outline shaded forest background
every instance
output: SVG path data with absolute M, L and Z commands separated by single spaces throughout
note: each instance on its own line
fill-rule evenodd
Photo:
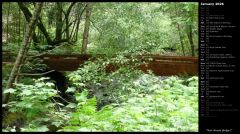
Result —
M 126 50 L 146 50 L 147 52 L 170 55 L 178 55 L 195 56 L 197 55 L 198 39 L 198 7 L 196 3 L 119 3 L 96 3 L 64 2 L 62 3 L 44 3 L 44 5 L 35 31 L 33 37 L 32 44 L 30 48 L 31 52 L 41 53 L 51 50 L 51 54 L 59 54 L 63 53 L 67 54 L 78 53 L 103 53 L 112 54 Z M 3 3 L 2 8 L 2 34 L 3 50 L 17 51 L 23 39 L 24 34 L 26 31 L 26 27 L 29 21 L 35 6 L 33 3 Z

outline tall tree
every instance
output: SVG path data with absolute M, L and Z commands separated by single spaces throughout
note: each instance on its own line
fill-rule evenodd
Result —
M 39 16 L 37 23 L 38 28 L 39 28 L 45 37 L 49 45 L 52 45 L 53 43 L 52 39 L 50 38 L 49 34 L 46 29 L 42 22 L 40 17 Z M 32 13 L 30 11 L 26 6 L 24 3 L 20 2 L 18 2 L 18 4 L 24 14 L 25 17 L 28 22 L 30 22 L 30 18 L 32 17 Z
M 56 36 L 55 34 L 56 38 L 56 41 L 60 41 L 62 38 L 62 9 L 63 11 L 62 7 L 62 3 L 61 2 L 57 2 L 56 4 L 57 8 L 56 21 Z
M 21 34 L 21 10 L 18 6 L 19 9 L 18 14 L 19 19 L 18 22 L 18 36 L 19 34 L 18 42 L 20 46 Z
M 81 20 L 82 15 L 85 9 L 85 4 L 79 3 L 77 5 L 77 9 L 76 7 L 75 12 L 78 12 L 76 13 L 75 13 L 75 17 L 76 17 L 74 25 L 72 29 L 72 31 L 70 35 L 72 41 L 75 42 L 78 40 L 78 35 L 79 27 Z M 74 26 L 76 25 L 76 27 Z M 75 27 L 75 30 L 74 28 Z
M 10 5 L 10 1 L 8 4 L 7 17 L 7 25 L 6 23 L 7 28 L 6 31 L 7 29 L 6 36 L 6 42 L 8 45 L 9 41 L 9 19 Z
M 71 40 L 70 30 L 72 25 L 74 21 L 70 21 L 72 17 L 73 18 L 74 18 L 71 14 L 73 9 L 75 5 L 79 5 L 75 2 L 71 2 L 66 11 L 64 11 L 66 3 L 56 3 L 58 4 L 51 3 L 51 4 L 47 6 L 51 8 L 50 9 L 48 15 L 48 22 L 48 27 L 53 24 L 56 24 L 56 30 L 54 34 L 51 31 L 53 30 L 48 30 L 45 28 L 44 21 L 39 17 L 37 24 L 38 27 L 42 34 L 39 35 L 44 35 L 44 37 L 46 40 L 48 47 L 44 48 L 47 50 L 53 49 L 54 48 L 64 42 L 68 42 L 70 44 L 74 44 L 72 43 L 76 41 Z M 29 9 L 26 4 L 25 4 L 21 2 L 18 3 L 27 21 L 29 20 L 29 19 L 32 15 Z M 35 38 L 34 37 L 33 35 L 33 41 Z M 52 37 L 51 35 L 56 35 Z M 63 26 L 65 26 L 64 30 L 63 27 Z M 77 18 L 74 19 L 77 20 Z M 50 6 L 53 5 L 55 6 Z M 64 16 L 63 18 L 61 17 Z M 66 36 L 63 35 L 65 34 Z
M 193 30 L 192 26 L 193 20 L 193 16 L 191 16 L 190 19 L 191 21 L 190 22 L 192 23 L 188 24 L 187 29 L 187 34 L 189 41 L 191 49 L 191 55 L 194 56 L 195 56 L 195 51 L 193 38 L 193 34 L 192 30 Z
M 43 4 L 44 3 L 37 3 L 35 9 L 35 10 L 31 18 L 25 34 L 24 39 L 22 43 L 22 45 L 17 56 L 15 63 L 8 80 L 7 84 L 6 89 L 11 88 L 19 70 L 21 63 L 22 65 L 22 60 L 23 60 L 25 55 L 26 55 L 28 47 L 29 47 L 29 43 L 32 38 L 33 32 L 35 30 L 38 18 L 40 15 Z M 3 104 L 6 104 L 8 102 L 10 95 L 9 93 L 8 93 L 3 96 Z
M 18 2 L 18 5 L 19 7 L 22 11 L 24 15 L 27 22 L 29 23 L 30 21 L 31 16 L 28 14 L 31 14 L 29 10 L 27 8 L 22 2 Z M 39 42 L 38 38 L 34 30 L 33 34 L 33 38 L 32 36 L 34 46 L 37 47 L 37 45 Z M 24 28 L 23 32 L 23 36 L 25 34 L 25 30 L 27 29 Z
M 179 37 L 179 39 L 180 41 L 183 54 L 185 57 L 185 51 L 184 47 L 183 38 L 181 33 L 181 29 L 179 24 L 177 22 L 177 26 Z
M 183 38 L 181 32 L 180 24 L 177 22 L 176 23 L 177 27 L 180 41 L 183 54 L 185 57 L 185 51 L 184 47 Z M 177 6 L 177 4 L 175 4 L 175 9 L 176 7 L 175 11 L 176 9 L 176 16 L 179 16 L 179 12 Z
M 63 12 L 65 16 L 66 26 L 66 39 L 69 40 L 70 38 L 70 33 L 69 26 L 70 28 L 69 20 L 69 16 L 73 7 L 76 3 L 77 2 L 72 2 L 68 8 L 66 12 Z
M 92 7 L 92 3 L 87 3 L 86 8 L 86 13 L 85 24 L 83 36 L 82 47 L 82 51 L 80 51 L 84 54 L 86 54 L 88 41 L 89 32 L 90 20 L 91 13 Z

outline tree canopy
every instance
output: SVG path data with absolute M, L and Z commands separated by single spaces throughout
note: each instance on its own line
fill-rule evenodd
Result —
M 135 3 L 131 2 L 121 3 L 91 3 L 91 10 L 89 10 L 89 3 L 79 2 L 66 2 L 58 3 L 50 2 L 48 3 L 44 3 L 43 10 L 38 21 L 37 27 L 34 33 L 32 43 L 31 50 L 42 52 L 54 49 L 54 51 L 62 53 L 63 49 L 71 49 L 73 53 L 102 53 L 115 53 L 119 51 L 130 50 L 145 50 L 148 52 L 169 55 L 167 54 L 197 56 L 198 32 L 198 8 L 197 3 L 184 2 L 174 3 L 165 2 L 155 3 Z M 22 41 L 24 32 L 26 31 L 26 26 L 32 14 L 35 4 L 33 3 L 8 3 L 4 2 L 2 7 L 3 13 L 3 27 L 3 47 L 16 48 L 16 44 Z M 57 49 L 57 47 L 62 45 L 61 50 Z M 169 53 L 169 51 L 173 51 L 176 53 Z

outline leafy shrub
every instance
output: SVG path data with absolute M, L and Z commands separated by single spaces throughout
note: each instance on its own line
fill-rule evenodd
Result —
M 192 83 L 187 86 L 182 84 L 185 81 L 177 77 L 170 77 L 160 82 L 156 88 L 156 85 L 148 88 L 154 88 L 154 90 L 151 94 L 145 93 L 139 94 L 136 96 L 129 97 L 126 101 L 121 103 L 117 105 L 113 104 L 104 106 L 101 110 L 97 111 L 96 108 L 96 99 L 95 97 L 87 99 L 87 91 L 83 91 L 83 92 L 77 95 L 78 101 L 76 108 L 76 112 L 72 112 L 70 119 L 67 123 L 68 124 L 58 131 L 197 131 L 198 125 L 198 109 L 197 90 L 198 77 L 192 77 L 186 80 L 187 81 Z M 151 77 L 150 75 L 142 77 Z M 146 82 L 146 86 L 150 83 Z
M 44 78 L 37 80 L 34 85 L 28 85 L 18 84 L 15 89 L 8 89 L 3 92 L 6 93 L 13 93 L 19 100 L 12 101 L 3 106 L 8 107 L 11 112 L 18 112 L 25 113 L 27 121 L 23 127 L 21 127 L 21 131 L 25 131 L 29 132 L 34 131 L 82 131 L 158 131 L 197 131 L 198 125 L 198 97 L 197 93 L 198 87 L 198 77 L 195 76 L 187 79 L 182 79 L 179 77 L 173 76 L 162 79 L 150 74 L 143 74 L 139 73 L 134 79 L 127 79 L 130 81 L 123 83 L 124 87 L 133 91 L 129 92 L 125 92 L 128 90 L 121 90 L 124 92 L 119 92 L 118 96 L 122 101 L 105 105 L 101 109 L 97 110 L 97 98 L 94 96 L 89 98 L 89 92 L 83 89 L 82 93 L 76 92 L 75 87 L 69 87 L 67 92 L 74 92 L 77 103 L 69 103 L 68 105 L 57 110 L 55 106 L 62 105 L 50 100 L 54 97 L 58 96 L 56 91 L 52 88 L 53 84 L 48 82 L 44 82 Z M 112 75 L 116 75 L 121 80 L 126 77 L 123 71 L 128 72 L 128 70 L 120 70 L 121 73 L 112 73 L 108 78 Z M 14 131 L 14 126 L 3 129 L 5 131 Z
M 15 100 L 11 101 L 7 104 L 3 104 L 3 107 L 7 107 L 10 112 L 15 113 L 23 113 L 25 117 L 26 115 L 25 122 L 28 125 L 24 127 L 26 128 L 22 128 L 22 131 L 32 131 L 39 130 L 43 128 L 42 123 L 49 121 L 55 117 L 56 119 L 61 117 L 55 112 L 57 112 L 57 108 L 62 104 L 55 101 L 53 97 L 58 97 L 57 91 L 53 88 L 54 84 L 50 82 L 46 82 L 43 80 L 48 80 L 48 78 L 42 78 L 35 80 L 35 81 L 34 85 L 32 85 L 16 84 L 16 88 L 5 89 L 3 93 L 11 93 Z M 63 117 L 65 116 L 60 116 Z
M 23 64 L 22 71 L 23 72 L 32 72 L 43 71 L 49 68 L 48 67 L 47 65 L 43 63 L 43 59 L 37 58 L 34 58 L 26 60 L 25 64 Z
M 131 60 L 122 55 L 118 55 L 118 56 L 109 59 L 109 58 L 102 59 L 100 58 L 96 61 L 91 61 L 85 62 L 85 64 L 80 68 L 76 71 L 72 72 L 68 75 L 68 77 L 72 85 L 76 88 L 78 92 L 83 90 L 85 89 L 92 93 L 91 95 L 95 94 L 98 101 L 99 107 L 110 102 L 118 102 L 120 98 L 119 99 L 120 94 L 124 94 L 122 93 L 128 94 L 130 88 L 126 88 L 124 87 L 130 85 L 130 81 L 135 78 L 141 72 L 137 70 L 132 69 L 138 64 L 138 61 L 133 58 Z M 113 72 L 109 73 L 106 72 L 106 67 L 110 64 L 112 64 L 119 68 L 119 69 Z
M 7 81 L 10 75 L 11 71 L 13 67 L 13 64 L 3 64 L 2 69 L 2 88 L 3 88 L 7 85 Z

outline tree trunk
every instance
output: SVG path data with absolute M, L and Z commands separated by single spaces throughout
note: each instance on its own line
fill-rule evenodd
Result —
M 15 33 L 14 31 L 15 35 L 16 38 L 14 38 L 15 42 L 18 42 L 18 37 L 17 39 L 18 33 L 18 27 L 19 23 L 16 19 L 15 24 Z M 18 16 L 17 14 L 16 18 L 20 17 Z
M 23 29 L 23 34 L 22 34 L 24 37 L 26 30 L 26 20 L 24 20 Z
M 54 48 L 56 44 L 58 44 L 64 42 L 69 42 L 69 39 L 62 39 L 58 41 L 54 41 L 50 38 L 49 34 L 46 29 L 41 20 L 41 17 L 39 17 L 37 24 L 38 27 L 44 36 L 49 46 L 47 49 L 49 50 Z M 18 2 L 18 4 L 25 16 L 27 20 L 32 16 L 31 12 L 29 10 L 22 2 Z M 70 6 L 68 10 L 67 14 L 70 14 L 70 12 L 72 8 L 75 3 L 74 1 Z M 66 14 L 63 12 L 65 15 L 66 18 Z
M 75 27 L 77 23 L 77 17 L 74 21 L 72 30 L 70 34 L 70 39 L 72 40 L 74 32 L 74 29 L 77 29 Z
M 81 17 L 84 11 L 85 11 L 85 7 L 84 6 L 81 12 L 78 16 L 78 18 L 77 18 L 77 27 L 76 26 L 75 33 L 73 34 L 73 38 L 74 38 L 73 40 L 73 42 L 77 42 L 78 39 L 78 31 L 79 31 L 79 26 L 81 21 Z M 75 37 L 75 38 L 74 37 Z
M 49 45 L 53 45 L 54 44 L 49 35 L 40 18 L 40 16 L 37 23 L 38 28 L 41 30 L 41 31 L 45 37 Z M 18 4 L 25 16 L 27 21 L 29 22 L 30 19 L 28 19 L 32 17 L 31 11 L 30 13 L 29 9 L 21 2 L 18 2 Z
M 70 38 L 69 33 L 69 22 L 68 17 L 67 15 L 66 22 L 66 39 L 69 39 Z
M 192 56 L 195 56 L 194 48 L 193 35 L 192 30 L 192 26 L 193 25 L 189 24 L 188 29 L 188 37 L 190 44 L 191 48 L 191 52 Z
M 19 19 L 18 22 L 19 20 L 18 27 L 18 36 L 19 34 L 18 42 L 20 46 L 21 34 L 21 9 L 19 7 L 18 15 Z
M 80 51 L 84 54 L 86 54 L 88 41 L 89 31 L 90 21 L 91 11 L 92 7 L 90 6 L 92 6 L 91 3 L 87 3 L 86 7 L 86 11 L 85 26 L 83 36 L 82 47 L 82 51 Z
M 22 45 L 17 56 L 14 66 L 9 77 L 9 79 L 7 83 L 6 89 L 13 87 L 13 83 L 19 70 L 19 68 L 24 57 L 27 52 L 26 49 L 28 48 L 30 40 L 31 40 L 33 33 L 34 29 L 35 30 L 38 18 L 41 12 L 41 9 L 43 5 L 43 3 L 37 3 L 35 10 L 32 17 L 31 18 L 30 22 L 27 28 L 26 35 L 25 33 L 24 39 L 22 43 Z M 8 93 L 3 96 L 3 104 L 9 103 L 8 102 L 10 95 L 9 93 Z
M 8 46 L 9 40 L 9 17 L 10 7 L 10 3 L 9 1 L 8 6 L 7 16 L 7 20 L 6 27 L 7 25 L 6 34 L 6 43 Z
M 184 45 L 181 33 L 181 30 L 179 24 L 177 22 L 177 25 L 179 37 L 181 44 L 183 54 L 185 57 L 185 52 Z
M 24 4 L 19 2 L 18 4 L 20 9 L 21 9 L 24 15 L 27 22 L 29 23 L 30 21 L 30 17 L 29 12 L 31 11 L 28 12 Z M 32 38 L 33 40 L 33 44 L 36 48 L 37 46 L 37 45 L 39 42 L 38 38 L 34 30 Z M 26 30 L 25 32 L 26 28 L 25 27 L 23 31 L 23 35 L 25 35 L 25 34 Z M 26 26 L 24 23 L 24 27 Z
M 75 30 L 72 37 L 73 39 L 72 38 L 73 42 L 77 42 L 78 38 L 78 33 L 80 22 L 80 18 L 81 17 L 77 18 L 77 22 Z
M 62 3 L 60 2 L 55 3 L 57 4 L 57 8 L 56 23 L 56 36 L 55 34 L 56 38 L 56 41 L 60 41 L 62 38 Z
M 66 13 L 64 12 L 63 12 L 65 16 L 66 30 L 66 39 L 69 40 L 70 40 L 70 33 L 69 26 L 70 28 L 69 23 L 69 16 L 73 7 L 76 3 L 77 2 L 72 2 L 68 8 Z

